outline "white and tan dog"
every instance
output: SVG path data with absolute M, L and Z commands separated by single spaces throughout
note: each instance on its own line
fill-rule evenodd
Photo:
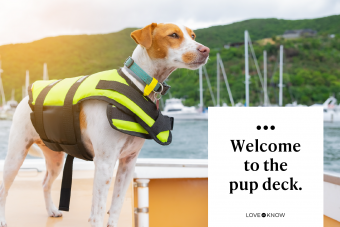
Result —
M 107 195 L 116 161 L 119 160 L 119 165 L 114 186 L 114 189 L 107 227 L 117 227 L 118 220 L 128 186 L 132 179 L 135 165 L 138 155 L 144 143 L 144 139 L 132 136 L 113 130 L 107 121 L 106 114 L 107 103 L 99 100 L 89 100 L 82 103 L 80 115 L 81 134 L 84 145 L 94 155 L 95 170 L 92 205 L 89 221 L 92 227 L 102 227 L 104 218 Z M 196 69 L 207 62 L 210 50 L 206 47 L 195 41 L 195 34 L 191 29 L 173 24 L 159 24 L 153 23 L 130 34 L 138 45 L 131 56 L 137 64 L 147 73 L 162 83 L 176 68 Z M 12 126 L 10 131 L 8 152 L 5 162 L 3 174 L 3 180 L 0 190 L 0 227 L 7 226 L 5 219 L 5 205 L 8 192 L 32 144 L 36 143 L 41 149 L 46 161 L 46 175 L 43 181 L 44 196 L 48 215 L 52 217 L 59 217 L 63 215 L 53 203 L 51 197 L 51 186 L 63 167 L 64 153 L 52 151 L 43 144 L 31 122 L 30 117 L 31 110 L 28 104 L 28 96 L 18 106 L 14 115 Z M 123 69 L 123 71 L 142 92 L 145 86 Z M 150 98 L 154 99 L 154 94 L 150 93 Z

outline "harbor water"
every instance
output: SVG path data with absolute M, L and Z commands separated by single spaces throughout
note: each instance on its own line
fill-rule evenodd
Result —
M 175 123 L 173 132 L 173 141 L 171 145 L 165 146 L 158 145 L 158 144 L 151 140 L 147 140 L 139 156 L 141 158 L 169 158 L 192 159 L 208 159 L 208 121 L 176 121 Z M 340 173 L 340 122 L 336 123 L 324 123 L 324 170 L 327 171 Z M 11 124 L 11 121 L 0 121 L 0 159 L 4 159 L 6 157 L 9 133 Z M 35 158 L 28 155 L 28 158 Z
M 208 121 L 175 121 L 174 129 L 172 132 L 173 138 L 171 144 L 167 146 L 162 146 L 158 144 L 152 140 L 146 140 L 146 141 L 139 156 L 141 158 L 163 158 L 196 159 L 208 159 Z M 0 121 L 0 159 L 5 159 L 7 151 L 8 138 L 11 124 L 11 121 Z M 28 158 L 35 158 L 28 155 L 27 159 Z

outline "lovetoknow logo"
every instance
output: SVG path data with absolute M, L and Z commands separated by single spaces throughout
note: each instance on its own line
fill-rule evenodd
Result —
M 249 218 L 281 218 L 285 217 L 285 213 L 246 213 L 246 217 Z

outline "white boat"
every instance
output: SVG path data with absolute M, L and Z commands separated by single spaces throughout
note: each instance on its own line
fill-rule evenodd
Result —
M 11 100 L 7 102 L 6 105 L 2 106 L 1 110 L 0 111 L 0 119 L 7 120 L 12 120 L 15 110 L 18 104 L 18 102 L 14 100 Z
M 324 122 L 340 122 L 340 106 L 338 105 L 337 104 L 337 99 L 333 97 L 329 97 L 323 104 L 314 104 L 311 106 L 309 107 L 323 107 L 324 118 Z
M 297 101 L 295 101 L 292 103 L 286 104 L 285 107 L 308 107 L 306 105 L 298 104 Z
M 208 113 L 202 113 L 198 108 L 197 110 L 194 106 L 188 107 L 183 105 L 182 100 L 177 98 L 171 98 L 166 100 L 164 110 L 163 112 L 162 110 L 162 114 L 167 116 L 174 117 L 177 121 L 178 119 L 183 120 L 207 120 L 208 118 Z
M 18 106 L 18 102 L 14 100 L 16 99 L 15 98 L 14 89 L 12 91 L 12 96 L 10 101 L 5 102 L 4 98 L 3 101 L 3 103 L 7 103 L 1 107 L 0 112 L 0 119 L 5 120 L 12 120 L 13 116 L 17 106 Z

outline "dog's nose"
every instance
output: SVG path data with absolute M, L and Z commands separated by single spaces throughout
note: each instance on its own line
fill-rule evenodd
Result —
M 210 52 L 210 49 L 208 47 L 201 45 L 199 45 L 197 50 L 202 54 L 205 56 L 208 56 Z

